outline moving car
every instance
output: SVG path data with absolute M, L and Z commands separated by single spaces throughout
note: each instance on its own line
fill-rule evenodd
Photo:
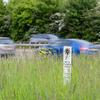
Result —
M 91 49 L 98 52 L 99 55 L 100 53 L 100 44 L 97 44 L 93 45 L 89 48 Z
M 57 41 L 56 42 L 43 47 L 42 50 L 44 49 L 46 52 L 47 50 L 52 51 L 50 52 L 54 55 L 62 55 L 63 53 L 63 47 L 66 46 L 71 46 L 72 48 L 72 53 L 77 55 L 82 53 L 83 54 L 95 54 L 98 50 L 99 49 L 90 48 L 95 45 L 90 42 L 84 40 L 76 39 L 62 39 Z
M 97 45 L 93 45 L 89 48 L 93 49 L 96 49 L 100 50 L 100 44 L 95 44 Z
M 28 43 L 33 44 L 40 44 L 38 43 L 42 44 L 45 44 L 53 42 L 59 39 L 56 35 L 52 34 L 34 34 L 36 35 L 32 35 L 30 39 L 30 42 Z
M 15 45 L 13 41 L 8 37 L 0 37 L 0 56 L 7 55 L 15 55 Z

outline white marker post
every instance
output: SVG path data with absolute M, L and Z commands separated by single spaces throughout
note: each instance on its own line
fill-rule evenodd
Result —
M 68 46 L 64 46 L 63 57 L 63 68 L 64 72 L 63 70 L 64 83 L 65 84 L 69 83 L 71 80 L 71 74 L 72 60 L 72 48 Z

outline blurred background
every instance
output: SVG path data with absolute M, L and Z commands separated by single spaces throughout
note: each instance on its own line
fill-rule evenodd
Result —
M 20 42 L 18 41 L 24 42 L 28 41 L 31 35 L 33 34 L 42 33 L 42 34 L 47 33 L 56 34 L 56 35 L 61 37 L 62 38 L 74 38 L 83 39 L 94 42 L 100 41 L 100 5 L 99 0 L 76 0 L 4 0 L 0 0 L 0 36 L 6 36 L 11 38 L 15 41 Z

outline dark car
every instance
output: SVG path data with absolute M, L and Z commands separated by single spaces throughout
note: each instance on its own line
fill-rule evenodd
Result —
M 59 40 L 54 43 L 47 46 L 45 46 L 42 48 L 43 51 L 43 48 L 46 49 L 50 50 L 51 51 L 53 55 L 62 55 L 63 54 L 63 50 L 64 46 L 71 46 L 72 48 L 72 53 L 77 55 L 81 53 L 84 54 L 92 54 L 96 53 L 97 50 L 95 50 L 92 48 L 91 47 L 95 44 L 93 44 L 90 42 L 84 40 L 74 39 L 61 39 L 63 40 Z
M 12 40 L 8 37 L 0 37 L 0 56 L 5 55 L 15 55 L 15 45 L 13 41 L 14 40 Z
M 39 43 L 44 44 L 53 42 L 59 39 L 56 35 L 52 34 L 34 34 L 36 35 L 32 35 L 30 39 L 30 44 L 38 44 Z

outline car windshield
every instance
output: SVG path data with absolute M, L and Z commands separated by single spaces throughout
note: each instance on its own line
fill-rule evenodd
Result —
M 44 35 L 33 35 L 32 38 L 46 38 L 46 36 Z
M 51 39 L 59 39 L 56 35 L 50 34 L 47 36 Z
M 58 39 L 58 37 L 52 34 L 36 34 L 38 35 L 33 35 L 32 38 L 39 38 L 52 39 Z
M 11 40 L 7 39 L 0 39 L 0 44 L 12 44 L 15 43 Z

